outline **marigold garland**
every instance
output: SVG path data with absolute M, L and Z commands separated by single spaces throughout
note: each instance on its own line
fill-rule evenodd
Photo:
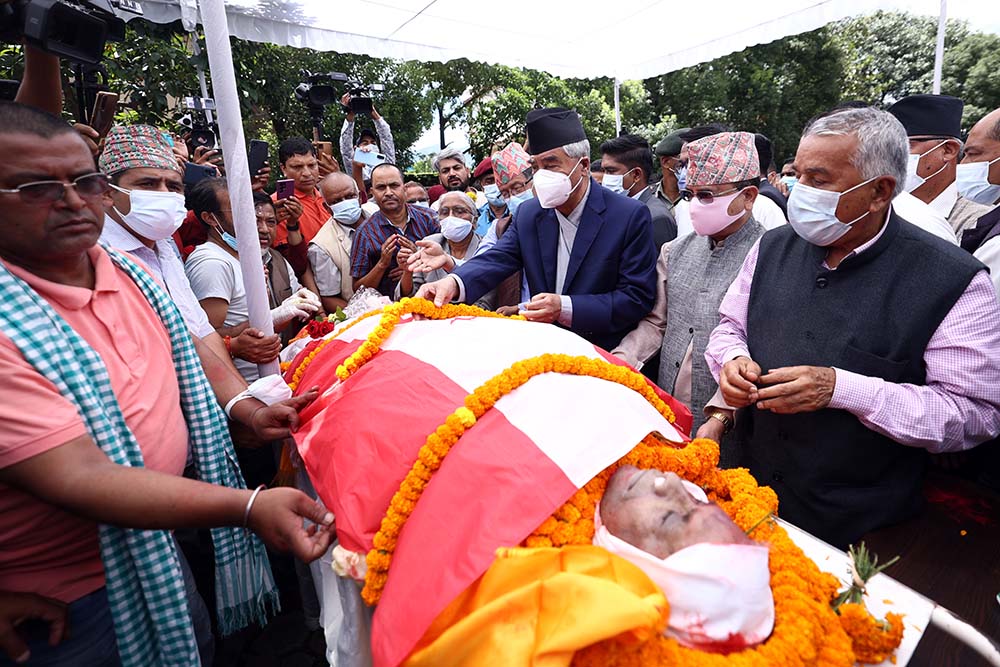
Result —
M 288 382 L 289 387 L 294 391 L 296 390 L 306 369 L 312 362 L 315 357 L 322 348 L 331 341 L 337 338 L 345 332 L 360 322 L 366 319 L 382 312 L 381 310 L 373 310 L 358 317 L 341 328 L 328 338 L 314 340 L 307 345 L 303 351 L 309 350 L 309 353 L 304 357 Z M 303 338 L 307 334 L 301 334 L 296 339 Z
M 594 377 L 618 383 L 640 393 L 671 423 L 676 420 L 672 410 L 650 387 L 644 377 L 628 368 L 594 358 L 556 354 L 545 354 L 518 362 L 483 384 L 465 399 L 465 405 L 456 409 L 427 439 L 419 451 L 416 462 L 406 476 L 391 501 L 366 559 L 368 570 L 362 596 L 368 605 L 377 604 L 382 592 L 400 531 L 412 512 L 424 489 L 451 449 L 466 431 L 502 397 L 538 375 L 551 372 Z M 589 510 L 581 506 L 571 506 L 564 509 L 564 516 L 576 522 Z M 556 539 L 561 543 L 570 543 L 571 534 L 567 528 Z M 704 467 L 707 463 L 696 454 L 691 459 L 691 465 Z M 593 505 L 589 509 L 592 538 Z M 676 450 L 684 453 L 688 448 Z M 715 462 L 719 459 L 716 449 Z
M 881 663 L 901 642 L 903 628 L 900 615 L 888 614 L 888 629 L 871 617 L 862 605 L 841 605 L 839 617 L 829 604 L 837 595 L 838 581 L 805 556 L 777 523 L 760 519 L 777 512 L 778 498 L 770 487 L 760 486 L 746 469 L 718 470 L 719 444 L 699 438 L 680 448 L 654 433 L 580 489 L 522 543 L 529 547 L 590 544 L 594 534 L 594 512 L 613 473 L 623 465 L 673 472 L 698 485 L 744 530 L 754 529 L 754 538 L 769 545 L 771 582 L 775 605 L 775 625 L 771 636 L 760 645 L 726 655 L 690 649 L 661 634 L 641 644 L 609 640 L 576 652 L 573 667 L 651 665 L 684 665 L 688 667 L 743 667 L 797 665 L 821 667 L 849 667 L 856 660 Z M 549 372 L 587 375 L 617 382 L 640 393 L 673 424 L 675 416 L 639 373 L 601 360 L 563 355 L 543 355 L 519 362 L 477 388 L 424 442 L 416 461 L 393 498 L 366 558 L 368 569 L 362 596 L 370 606 L 377 602 L 386 583 L 398 535 L 431 478 L 460 437 L 502 397 L 538 374 Z M 361 320 L 380 312 L 383 318 L 361 347 L 337 368 L 338 379 L 345 381 L 376 354 L 406 312 L 436 319 L 464 316 L 503 316 L 464 305 L 438 308 L 423 299 L 405 299 L 355 320 L 329 338 L 312 342 L 289 383 L 295 390 L 306 368 L 324 346 Z
M 880 663 L 890 657 L 901 642 L 903 631 L 902 615 L 888 612 L 885 623 L 874 619 L 863 604 L 846 603 L 839 607 L 839 619 L 841 625 L 851 638 L 854 652 L 858 661 L 868 663 Z

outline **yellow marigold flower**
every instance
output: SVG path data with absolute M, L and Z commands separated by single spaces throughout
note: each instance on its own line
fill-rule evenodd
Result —
M 455 414 L 458 418 L 463 426 L 467 429 L 471 427 L 475 424 L 477 419 L 475 414 L 467 407 L 461 407 L 456 410 Z

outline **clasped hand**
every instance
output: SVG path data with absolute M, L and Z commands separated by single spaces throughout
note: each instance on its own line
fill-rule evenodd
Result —
M 789 414 L 816 411 L 827 407 L 831 401 L 836 381 L 835 371 L 829 367 L 801 366 L 785 367 L 769 370 L 767 374 L 763 374 L 759 365 L 748 357 L 742 356 L 725 363 L 720 374 L 720 388 L 727 404 L 740 409 L 754 403 L 759 410 L 768 410 L 778 414 Z

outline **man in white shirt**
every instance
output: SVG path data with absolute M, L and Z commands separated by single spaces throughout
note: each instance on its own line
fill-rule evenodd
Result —
M 223 335 L 231 335 L 246 325 L 249 317 L 246 295 L 236 242 L 227 186 L 224 179 L 205 179 L 192 189 L 190 197 L 195 213 L 208 232 L 208 241 L 195 249 L 187 259 L 185 270 L 193 290 L 213 327 Z M 261 271 L 265 269 L 264 258 L 268 261 L 269 279 L 267 283 L 272 309 L 271 313 L 275 331 L 281 331 L 310 317 L 319 307 L 318 299 L 302 288 L 286 260 L 279 253 L 276 258 L 272 252 L 270 226 L 278 224 L 272 202 L 254 200 L 262 255 Z M 273 346 L 250 358 L 236 358 L 236 368 L 249 383 L 259 379 L 258 364 L 271 362 L 280 353 L 281 343 L 279 339 Z M 285 284 L 280 288 L 275 288 L 275 279 L 280 277 Z M 240 357 L 238 349 L 233 349 L 234 355 Z M 230 345 L 238 340 L 232 337 Z
M 327 176 L 320 184 L 320 191 L 331 212 L 331 217 L 323 226 L 309 244 L 307 256 L 324 310 L 332 314 L 338 307 L 344 308 L 354 292 L 350 263 L 352 243 L 359 224 L 368 218 L 360 205 L 358 188 L 354 180 L 344 173 L 335 172 Z
M 945 218 L 957 236 L 965 229 L 974 226 L 979 218 L 991 208 L 972 201 L 960 195 L 956 181 L 957 166 L 963 145 L 960 139 L 962 113 L 964 104 L 961 99 L 944 95 L 919 94 L 903 98 L 888 109 L 903 125 L 908 135 L 910 152 L 906 188 L 907 192 L 926 204 L 939 216 Z

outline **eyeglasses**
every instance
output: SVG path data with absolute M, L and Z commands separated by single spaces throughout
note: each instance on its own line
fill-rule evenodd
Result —
M 471 219 L 474 215 L 472 211 L 465 207 L 440 207 L 438 213 L 441 218 L 447 217 L 451 215 L 462 217 L 466 216 Z
M 508 198 L 522 194 L 531 188 L 532 184 L 532 179 L 529 179 L 522 184 L 520 183 L 509 185 L 506 189 L 502 187 L 500 189 L 501 196 Z
M 719 197 L 736 192 L 740 192 L 743 188 L 734 188 L 722 192 L 714 193 L 706 190 L 696 192 L 686 189 L 681 192 L 681 196 L 686 202 L 696 198 L 703 204 L 711 204 L 714 200 L 715 197 Z
M 91 200 L 102 196 L 109 190 L 109 180 L 103 173 L 92 173 L 80 176 L 69 183 L 57 180 L 37 181 L 26 183 L 11 189 L 0 189 L 0 194 L 18 194 L 24 203 L 33 204 L 51 204 L 63 199 L 67 188 L 75 188 L 77 193 L 81 198 Z

